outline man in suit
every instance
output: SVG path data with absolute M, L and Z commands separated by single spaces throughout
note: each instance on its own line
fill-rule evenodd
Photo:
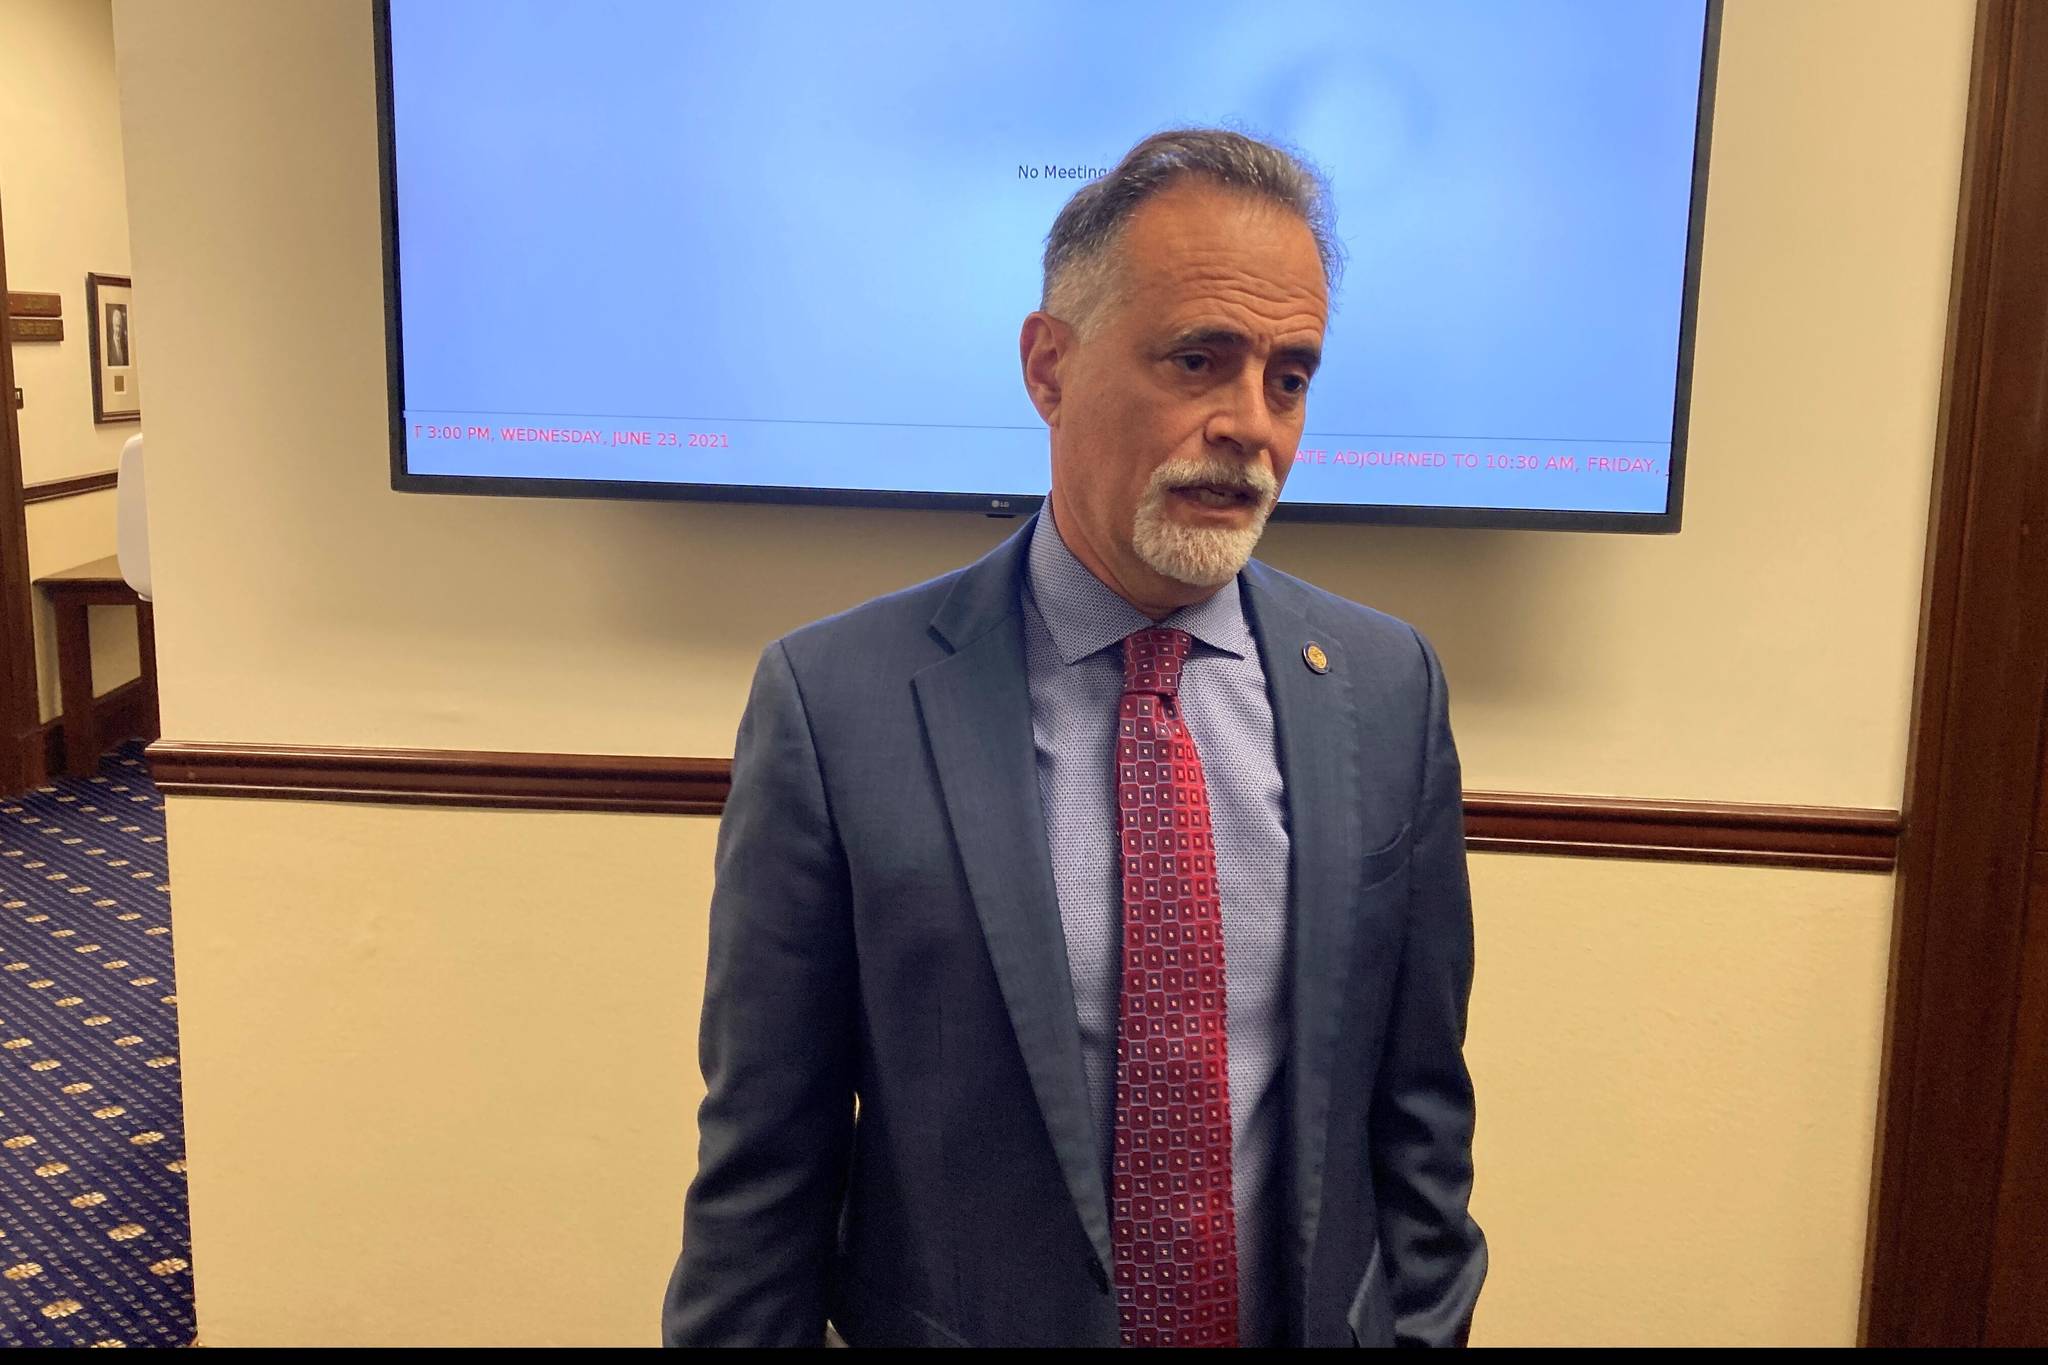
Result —
M 1287 153 L 1234 133 L 1182 129 L 1149 138 L 1063 208 L 1047 240 L 1045 295 L 1019 337 L 1024 383 L 1051 432 L 1052 491 L 1040 512 L 977 564 L 795 631 L 763 651 L 741 726 L 718 845 L 701 1047 L 700 1159 L 662 1318 L 667 1344 L 820 1344 L 830 1323 L 851 1345 L 1463 1344 L 1486 1267 L 1485 1242 L 1468 1212 L 1474 1103 L 1462 1051 L 1473 958 L 1458 766 L 1439 659 L 1414 628 L 1249 559 L 1295 456 L 1337 262 L 1321 182 Z

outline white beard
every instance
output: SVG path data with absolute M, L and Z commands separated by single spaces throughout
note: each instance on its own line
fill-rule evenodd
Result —
M 1260 539 L 1278 493 L 1272 477 L 1256 467 L 1244 473 L 1195 463 L 1163 466 L 1156 472 L 1134 517 L 1133 548 L 1138 557 L 1155 572 L 1176 581 L 1199 587 L 1220 587 L 1243 569 Z M 1250 522 L 1242 527 L 1191 527 L 1172 518 L 1166 505 L 1173 487 L 1213 478 L 1226 484 L 1256 484 L 1258 505 Z

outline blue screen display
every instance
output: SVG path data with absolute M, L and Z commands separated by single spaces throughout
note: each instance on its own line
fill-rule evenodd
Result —
M 390 0 L 388 100 L 402 400 L 395 427 L 405 474 L 762 488 L 1035 498 L 1049 487 L 1048 439 L 1018 372 L 1017 329 L 1039 302 L 1044 237 L 1063 202 L 1148 133 L 1181 124 L 1228 125 L 1291 144 L 1328 174 L 1347 263 L 1281 507 L 1501 509 L 1664 515 L 1673 499 L 1674 434 L 1682 431 L 1681 348 L 1708 0 L 1313 0 L 1279 9 L 1234 3 L 825 3 L 678 4 L 665 0 Z

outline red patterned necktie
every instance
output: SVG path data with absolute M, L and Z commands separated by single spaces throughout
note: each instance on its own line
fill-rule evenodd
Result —
M 1112 1238 L 1122 1341 L 1125 1346 L 1235 1346 L 1237 1342 L 1237 1258 L 1232 1184 L 1223 933 L 1208 804 L 1201 760 L 1180 713 L 1177 685 L 1193 639 L 1186 631 L 1155 628 L 1137 631 L 1123 641 L 1126 682 L 1119 709 L 1116 763 L 1118 820 L 1123 876 L 1123 942 L 1114 1115 Z

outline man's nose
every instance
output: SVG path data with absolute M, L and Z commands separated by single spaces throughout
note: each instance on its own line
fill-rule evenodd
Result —
M 1235 445 L 1246 458 L 1257 458 L 1262 452 L 1271 450 L 1277 435 L 1278 423 L 1268 401 L 1263 373 L 1258 367 L 1247 365 L 1222 394 L 1220 405 L 1210 420 L 1208 433 L 1209 443 Z

